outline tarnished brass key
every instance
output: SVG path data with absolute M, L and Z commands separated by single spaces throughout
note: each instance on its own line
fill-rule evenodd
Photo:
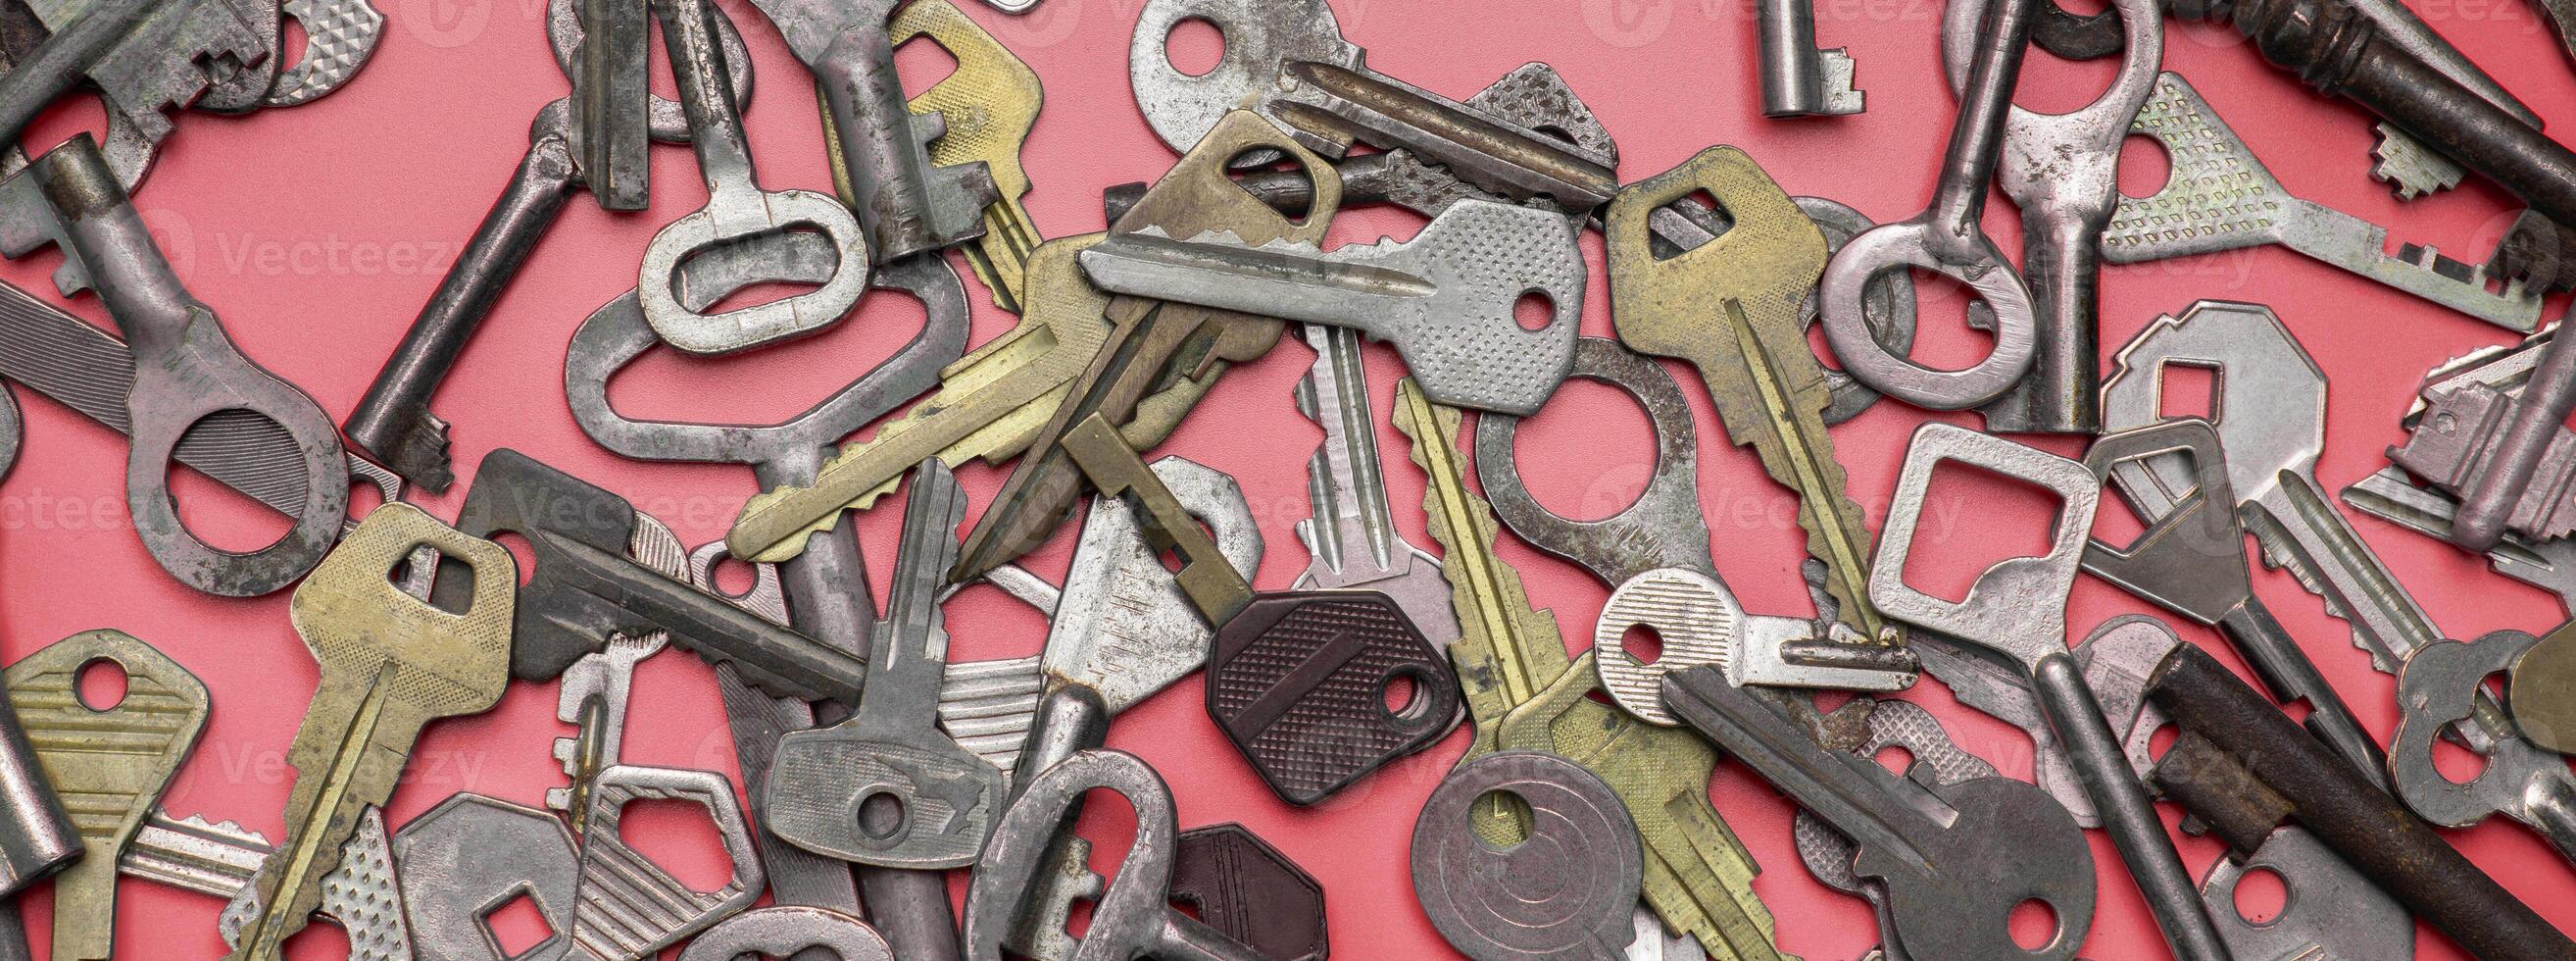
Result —
M 196 743 L 209 714 L 209 691 L 191 672 L 144 642 L 116 630 L 96 630 L 74 635 L 20 659 L 6 670 L 6 682 L 29 742 L 80 834 L 87 854 L 55 877 L 51 942 L 55 961 L 95 961 L 112 957 L 118 863 L 122 852 L 152 812 L 161 794 Z M 114 705 L 91 707 L 77 692 L 83 670 L 100 661 L 112 664 L 125 675 L 126 694 Z
M 1032 187 L 1019 155 L 1044 99 L 1037 73 L 948 0 L 915 0 L 896 13 L 889 26 L 891 41 L 898 47 L 919 37 L 934 42 L 956 59 L 956 68 L 949 76 L 909 100 L 911 113 L 944 117 L 946 131 L 926 146 L 932 165 L 946 167 L 981 161 L 988 165 L 999 199 L 984 209 L 985 234 L 962 249 L 972 269 L 991 292 L 995 304 L 1015 313 L 1024 309 L 1023 265 L 1043 240 L 1020 200 Z M 836 184 L 846 178 L 826 109 L 826 142 L 834 145 Z
M 1476 728 L 1464 761 L 1503 749 L 1539 749 L 1564 754 L 1602 777 L 1629 806 L 1644 846 L 1644 898 L 1673 930 L 1695 937 L 1713 958 L 1776 961 L 1784 958 L 1773 944 L 1774 919 L 1750 887 L 1759 866 L 1706 800 L 1716 755 L 1706 742 L 1683 730 L 1653 727 L 1584 695 L 1597 683 L 1587 654 L 1580 667 L 1567 655 L 1553 613 L 1532 608 L 1516 571 L 1493 552 L 1499 528 L 1488 504 L 1466 489 L 1458 409 L 1431 404 L 1410 377 L 1398 383 L 1393 421 L 1413 441 L 1412 459 L 1426 474 L 1427 531 L 1440 543 L 1462 633 L 1449 652 Z M 1513 818 L 1507 808 L 1478 806 L 1481 817 Z
M 515 561 L 505 547 L 459 533 L 412 505 L 396 503 L 377 508 L 293 592 L 291 621 L 320 666 L 320 683 L 286 758 L 298 774 L 286 810 L 284 839 L 256 877 L 263 909 L 244 925 L 232 960 L 279 961 L 285 940 L 301 929 L 320 900 L 320 887 L 366 807 L 388 802 L 421 729 L 433 719 L 479 713 L 497 702 L 507 682 L 517 577 Z M 400 592 L 386 574 L 421 545 L 471 569 L 471 605 L 454 613 Z
M 1799 521 L 1808 534 L 1808 552 L 1828 567 L 1827 590 L 1839 604 L 1839 620 L 1865 637 L 1892 644 L 1900 637 L 1867 601 L 1873 542 L 1862 509 L 1846 494 L 1845 472 L 1835 458 L 1822 412 L 1832 400 L 1822 367 L 1807 344 L 1799 307 L 1825 268 L 1828 245 L 1819 229 L 1751 158 L 1734 147 L 1712 147 L 1675 170 L 1624 189 L 1609 207 L 1605 223 L 1616 331 L 1621 340 L 1641 353 L 1685 359 L 1699 369 L 1733 443 L 1754 448 L 1768 474 L 1800 495 Z M 1650 248 L 1653 212 L 1703 189 L 1723 207 L 1733 225 L 1719 237 L 1690 251 L 1663 258 Z

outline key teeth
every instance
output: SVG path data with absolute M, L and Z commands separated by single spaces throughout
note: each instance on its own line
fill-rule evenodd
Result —
M 2411 200 L 2458 186 L 2466 173 L 2454 163 L 2386 122 L 2376 127 L 2376 143 L 2372 152 L 2377 161 L 2371 172 L 2373 178 L 2389 184 L 2400 200 Z
M 1821 84 L 1824 96 L 1823 115 L 1849 115 L 1866 112 L 1866 93 L 1855 86 L 1856 66 L 1844 47 L 1819 51 Z

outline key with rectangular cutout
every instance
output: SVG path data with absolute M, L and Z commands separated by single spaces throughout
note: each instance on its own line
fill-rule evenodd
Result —
M 1459 410 L 1432 404 L 1409 379 L 1398 382 L 1393 423 L 1412 440 L 1412 460 L 1426 474 L 1426 529 L 1443 548 L 1443 567 L 1463 631 L 1448 651 L 1475 727 L 1466 759 L 1514 746 L 1576 756 L 1618 790 L 1638 824 L 1647 853 L 1642 896 L 1673 930 L 1693 937 L 1717 959 L 1778 960 L 1772 915 L 1751 888 L 1759 866 L 1707 801 L 1707 786 L 1717 760 L 1704 741 L 1687 732 L 1652 727 L 1585 696 L 1595 685 L 1591 668 L 1568 657 L 1552 612 L 1532 608 L 1518 571 L 1494 553 L 1499 527 L 1486 503 L 1467 489 Z M 1506 744 L 1503 738 L 1515 709 L 1552 697 L 1542 710 L 1521 715 L 1526 740 Z M 1487 812 L 1488 829 L 1508 828 L 1500 811 Z
M 1458 714 L 1456 683 L 1447 663 L 1389 597 L 1376 591 L 1254 592 L 1172 494 L 1098 414 L 1065 435 L 1064 449 L 1103 494 L 1125 498 L 1137 513 L 1138 529 L 1154 546 L 1181 558 L 1177 581 L 1217 633 L 1206 684 L 1208 712 L 1276 794 L 1291 804 L 1312 805 L 1379 767 L 1430 745 Z M 1410 700 L 1389 708 L 1387 692 L 1407 681 L 1413 690 Z
M 1154 228 L 1114 234 L 1079 257 L 1087 277 L 1112 293 L 1235 311 L 1263 311 L 1286 319 L 1351 327 L 1395 344 L 1415 376 L 1440 403 L 1524 415 L 1534 412 L 1562 381 L 1570 364 L 1586 274 L 1571 224 L 1547 211 L 1471 199 L 1450 207 L 1409 240 L 1347 245 L 1330 251 L 1288 240 L 1251 241 L 1226 231 L 1179 238 Z M 1530 330 L 1515 317 L 1516 302 L 1533 293 L 1545 299 L 1551 312 L 1545 325 Z
M 270 858 L 256 877 L 262 908 L 245 923 L 234 959 L 275 959 L 319 902 L 321 881 L 332 869 L 364 806 L 385 804 L 422 729 L 434 719 L 478 713 L 493 706 L 508 681 L 516 565 L 507 548 L 460 533 L 408 504 L 378 507 L 296 590 L 291 607 L 294 625 L 320 666 L 322 679 L 286 759 L 298 772 L 288 804 L 282 856 Z M 469 579 L 467 603 L 430 604 L 401 593 L 387 580 L 387 572 L 424 544 L 471 571 L 470 578 L 442 577 L 442 586 Z
M 210 696 L 204 684 L 178 662 L 140 640 L 117 630 L 97 630 L 76 634 L 40 649 L 9 666 L 5 678 L 28 744 L 79 833 L 85 856 L 55 875 L 51 935 L 53 957 L 59 961 L 109 958 L 112 954 L 118 860 L 196 744 L 208 717 Z M 92 706 L 79 692 L 81 678 L 91 668 L 122 673 L 125 695 L 112 705 Z
M 1032 69 L 949 0 L 914 0 L 897 11 L 887 29 L 896 48 L 919 39 L 935 43 L 957 62 L 953 73 L 909 99 L 908 106 L 916 117 L 941 117 L 944 129 L 926 145 L 929 163 L 938 168 L 984 163 L 995 185 L 997 197 L 983 209 L 984 234 L 961 251 L 998 306 L 1015 314 L 1024 312 L 1026 300 L 1025 262 L 1044 239 L 1020 200 L 1032 188 L 1020 154 L 1044 100 L 1039 78 Z M 826 143 L 832 154 L 836 182 L 845 201 L 857 200 L 828 101 L 823 112 Z
M 568 957 L 580 866 L 580 850 L 564 822 L 544 811 L 476 794 L 457 793 L 403 826 L 393 839 L 404 905 L 419 954 L 436 961 L 535 961 Z M 522 898 L 544 922 L 548 937 L 513 957 L 506 956 L 487 918 Z

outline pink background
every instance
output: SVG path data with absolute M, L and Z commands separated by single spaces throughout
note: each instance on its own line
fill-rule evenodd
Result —
M 344 418 L 508 176 L 536 109 L 568 90 L 542 39 L 542 0 L 381 0 L 390 23 L 374 62 L 344 91 L 313 105 L 238 118 L 186 115 L 138 202 L 193 291 L 217 310 L 244 350 Z M 1850 47 L 1871 109 L 1858 117 L 1777 122 L 1758 115 L 1749 6 L 1712 0 L 1449 3 L 1338 0 L 1342 28 L 1378 69 L 1459 99 L 1529 59 L 1554 63 L 1620 140 L 1623 180 L 1642 180 L 1718 142 L 1746 147 L 1792 192 L 1830 196 L 1887 221 L 1922 208 L 1954 110 L 1935 63 L 1936 0 L 1820 1 L 1821 41 Z M 292 774 L 282 760 L 317 674 L 286 620 L 287 595 L 231 601 L 191 593 L 156 568 L 122 520 L 123 444 L 60 406 L 24 390 L 26 453 L 0 493 L 0 581 L 11 588 L 0 649 L 10 660 L 79 630 L 115 626 L 155 643 L 206 680 L 219 708 L 165 805 L 278 835 Z M 694 544 L 717 539 L 753 486 L 747 469 L 626 462 L 594 446 L 569 419 L 560 388 L 563 345 L 583 316 L 634 284 L 634 267 L 653 232 L 704 197 L 688 152 L 658 148 L 652 211 L 614 216 L 577 197 L 459 367 L 436 409 L 451 420 L 461 472 L 497 446 L 516 447 L 628 496 Z M 1417 807 L 1464 747 L 1464 732 L 1311 810 L 1278 803 L 1204 719 L 1195 677 L 1120 717 L 1110 744 L 1143 755 L 1174 785 L 1183 826 L 1240 820 L 1296 859 L 1326 885 L 1334 941 L 1344 958 L 1448 956 L 1413 899 L 1405 852 Z M 2208 297 L 2270 303 L 2332 377 L 2330 445 L 2317 473 L 2335 491 L 2379 467 L 2422 370 L 2510 334 L 2277 249 L 2108 270 L 2102 302 L 2105 356 L 2156 317 Z M 2397 235 L 2481 260 L 2517 205 L 2483 182 L 2403 207 L 2368 177 L 2370 122 L 2361 110 L 2308 91 L 2217 27 L 2172 24 L 2166 66 L 2186 73 L 2294 193 L 2398 227 Z M 1037 185 L 1026 204 L 1048 236 L 1099 230 L 1101 188 L 1162 174 L 1174 156 L 1146 130 L 1126 82 L 1126 43 L 1141 0 L 1047 0 L 1026 19 L 964 5 L 1041 74 L 1050 98 L 1023 155 Z M 657 353 L 617 385 L 628 414 L 764 422 L 792 415 L 895 350 L 919 323 L 910 301 L 880 296 L 833 333 L 751 357 L 706 363 Z M 1307 561 L 1291 530 L 1306 511 L 1304 462 L 1317 435 L 1288 401 L 1312 355 L 1294 340 L 1230 375 L 1165 447 L 1238 476 L 1269 542 L 1259 585 L 1284 587 Z M 494 712 L 432 727 L 387 813 L 397 826 L 459 790 L 534 804 L 557 782 L 553 686 L 515 685 Z M 1525 428 L 1520 447 L 1539 498 L 1561 512 L 1597 517 L 1623 505 L 1651 468 L 1645 419 L 1611 388 L 1577 382 Z M 1803 613 L 1792 495 L 1768 481 L 1749 452 L 1723 443 L 1703 390 L 1691 386 L 1718 565 L 1752 611 Z M 1712 784 L 1713 800 L 1766 869 L 1756 886 L 1777 917 L 1781 948 L 1811 958 L 1853 958 L 1876 940 L 1865 904 L 1814 883 L 1790 847 L 1790 803 L 1730 761 Z M 2549 628 L 2563 619 L 2554 599 L 2488 572 L 2482 560 L 2373 520 L 2354 522 L 2450 636 Z M 2554 125 L 2576 130 L 2576 78 L 2535 8 L 2520 0 L 2435 0 L 2416 9 Z M 1927 512 L 1917 582 L 1953 592 L 1987 562 L 2038 546 L 2041 498 L 1965 475 L 1946 478 Z M 708 668 L 669 652 L 640 668 L 624 751 L 630 762 L 735 770 Z M 811 87 L 770 26 L 745 4 L 733 3 L 761 77 L 749 121 L 764 184 L 828 189 Z M 2257 572 L 2257 588 L 2383 743 L 2395 728 L 2393 686 L 2287 576 Z M 2500 819 L 2447 836 L 2506 886 L 2563 926 L 2576 926 L 2576 875 L 2527 829 Z M 129 882 L 118 932 L 128 958 L 217 956 L 216 899 Z M 1879 519 L 1917 411 L 1888 403 L 1834 432 L 1853 495 Z M 956 660 L 1026 655 L 1041 645 L 1043 620 L 996 592 L 978 588 L 948 607 Z M 2163 958 L 2164 948 L 2110 845 L 2093 836 L 2102 901 L 2085 953 L 2095 958 Z M 1607 594 L 1588 574 L 1506 537 L 1500 549 L 1578 645 Z M 1384 415 L 1400 366 L 1390 348 L 1371 347 L 1371 376 L 1399 529 L 1424 548 L 1420 477 Z M 1933 707 L 1961 742 L 2016 776 L 2029 775 L 2029 743 L 2020 732 L 1961 706 L 1929 678 L 1907 697 Z M 266 542 L 284 523 L 190 474 L 178 482 L 199 527 L 236 548 Z M 2022 104 L 2071 110 L 2104 85 L 2113 67 L 2031 56 Z M 1922 357 L 1958 364 L 1982 354 L 1953 294 L 1927 290 Z M 2089 577 L 2076 586 L 2070 632 L 2147 606 Z M 1337 219 L 1336 243 L 1413 233 L 1418 217 L 1373 207 Z M 900 509 L 891 505 L 857 519 L 881 598 Z M 27 139 L 47 145 L 97 122 L 94 104 L 58 108 Z M 1584 333 L 1611 334 L 1597 234 Z M 2160 183 L 2161 157 L 2149 146 L 2126 158 L 2123 186 L 2140 194 Z M 719 863 L 692 827 L 657 846 L 704 873 Z M 0 267 L 0 277 L 48 294 L 49 253 Z M 1095 807 L 1087 825 L 1111 866 L 1129 827 Z M 295 945 L 297 957 L 339 957 L 338 933 L 319 923 Z M 1985 220 L 2006 250 L 2018 249 L 2018 217 L 1997 197 Z M 978 343 L 1014 322 L 971 289 Z M 961 471 L 980 511 L 1003 475 L 976 464 Z M 1061 535 L 1031 563 L 1060 575 L 1073 538 Z M 464 484 L 415 500 L 437 515 L 454 516 Z M 2218 854 L 2214 842 L 2179 840 L 2196 877 Z M 905 52 L 913 90 L 936 78 L 938 59 Z M 25 899 L 40 952 L 50 894 Z M 2421 957 L 2461 956 L 2424 928 Z M 2209 631 L 2183 633 L 2234 665 Z M 687 819 L 638 816 L 645 827 L 680 828 Z M 95 297 L 69 309 L 104 324 Z

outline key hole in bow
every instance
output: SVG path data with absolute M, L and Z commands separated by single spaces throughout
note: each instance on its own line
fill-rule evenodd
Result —
M 2491 759 L 2449 739 L 2436 737 L 2431 742 L 2431 752 L 2434 769 L 2449 783 L 2462 785 L 2474 783 L 2485 774 L 2491 763 Z M 2486 675 L 2478 686 L 2498 703 L 2505 703 L 2503 696 L 2507 675 L 2500 672 Z
M 2148 198 L 2159 194 L 2170 184 L 2173 174 L 2171 155 L 2162 141 L 2152 136 L 2141 134 L 2132 134 L 2124 139 L 2118 156 L 2117 187 L 2120 194 L 2129 198 Z
M 2257 866 L 2248 868 L 2239 877 L 2232 894 L 2233 908 L 2244 921 L 2256 927 L 2270 927 L 2280 921 L 2288 906 L 2290 892 L 2283 876 L 2270 868 Z
M 482 914 L 482 922 L 491 945 L 502 958 L 516 959 L 550 939 L 555 933 L 547 920 L 542 907 L 529 889 L 522 887 L 513 893 L 507 901 Z
M 283 943 L 280 956 L 291 961 L 316 961 L 355 957 L 355 953 L 345 930 L 335 924 L 319 923 L 309 925 L 290 937 Z
M 928 323 L 928 308 L 919 298 L 894 289 L 871 290 L 853 315 L 815 334 L 729 355 L 697 356 L 659 344 L 645 350 L 611 374 L 606 388 L 610 408 L 622 419 L 690 424 L 735 424 L 771 426 L 791 421 L 844 391 L 851 383 L 894 357 L 916 338 Z M 727 309 L 815 289 L 814 285 L 756 284 L 735 292 L 718 306 Z M 770 232 L 753 242 L 775 249 L 782 232 Z M 694 307 L 702 303 L 704 294 L 682 298 L 682 303 Z M 841 269 L 866 269 L 853 263 Z M 683 272 L 702 262 L 692 260 Z
M 1650 665 L 1659 661 L 1663 652 L 1663 640 L 1659 632 L 1652 626 L 1643 623 L 1630 625 L 1622 634 L 1620 640 L 1621 650 L 1631 660 L 1640 665 Z
M 210 548 L 231 553 L 259 552 L 280 542 L 293 530 L 294 519 L 239 491 L 180 463 L 174 457 L 163 465 L 164 481 L 176 514 L 187 534 Z M 238 409 L 215 412 L 188 426 L 180 446 L 193 449 L 220 449 L 224 446 L 290 452 L 296 446 L 283 427 L 265 416 Z M 91 498 L 68 497 L 55 500 L 53 523 L 68 529 L 84 529 L 125 523 L 125 505 L 110 495 Z M 205 432 L 229 430 L 239 439 L 218 443 Z M 291 493 L 299 503 L 306 493 L 300 486 Z M 220 422 L 236 422 L 228 428 L 210 426 Z
M 1103 879 L 1103 892 L 1115 884 L 1121 864 L 1131 852 L 1139 823 L 1133 803 L 1123 794 L 1111 788 L 1094 787 L 1081 796 L 1082 813 L 1077 823 L 1077 833 L 1092 845 L 1086 865 Z M 1079 899 L 1071 906 L 1066 923 L 1066 932 L 1078 938 L 1087 934 L 1095 905 L 1090 899 Z M 1154 856 L 1169 858 L 1173 852 L 1165 851 Z
M 1668 260 L 1714 242 L 1733 228 L 1732 216 L 1727 207 L 1709 190 L 1698 189 L 1658 209 L 1649 216 L 1656 221 L 1667 221 L 1676 217 L 1710 238 L 1684 247 L 1663 238 L 1669 231 L 1649 233 L 1649 244 L 1657 261 Z
M 1542 508 L 1572 521 L 1596 521 L 1619 515 L 1632 507 L 1652 483 L 1658 460 L 1655 428 L 1643 407 L 1624 389 L 1584 377 L 1568 378 L 1537 414 L 1521 419 L 1513 429 L 1514 464 L 1521 469 L 1521 483 Z M 1568 452 L 1580 452 L 1580 458 L 1568 458 Z
M 926 91 L 946 80 L 958 71 L 960 64 L 955 54 L 929 35 L 923 33 L 903 42 L 893 50 L 898 77 L 903 88 L 910 91 Z
M 1992 309 L 1968 285 L 1946 274 L 1919 269 L 1905 269 L 1905 277 L 1912 285 L 1917 306 L 1917 334 L 1907 358 L 1917 365 L 1944 371 L 1965 370 L 1989 357 L 1994 350 Z M 1900 279 L 1889 273 L 1880 273 L 1866 281 L 1870 285 Z
M 694 893 L 707 894 L 721 889 L 732 880 L 732 864 L 708 808 L 693 799 L 646 799 L 628 802 L 617 815 L 617 836 L 622 843 Z
M 790 244 L 829 245 L 829 238 L 809 225 L 796 224 L 736 237 L 688 253 L 681 261 L 671 280 L 673 296 L 702 314 L 713 315 L 749 309 L 783 301 L 820 289 L 825 281 L 773 279 L 780 271 L 774 267 L 763 269 L 764 265 L 775 262 Z M 707 296 L 684 281 L 682 275 L 724 278 L 731 289 L 709 302 Z M 841 264 L 835 269 L 847 269 L 854 265 Z M 742 279 L 761 278 L 744 284 Z
M 1174 23 L 1165 39 L 1165 55 L 1175 70 L 1187 76 L 1202 77 L 1212 72 L 1221 64 L 1229 42 L 1222 29 L 1212 21 L 1201 17 L 1189 17 Z
M 1469 814 L 1478 843 L 1487 850 L 1497 854 L 1508 854 L 1525 844 L 1531 836 L 1534 815 L 1525 798 L 1509 790 L 1495 789 L 1481 795 L 1470 805 Z
M 2074 60 L 2060 57 L 2041 44 L 2033 43 L 2029 47 L 2013 97 L 2015 104 L 2027 110 L 2045 114 L 2066 114 L 2086 108 L 2106 92 L 2122 73 L 2126 59 L 2124 53 L 2087 60 Z M 2069 8 L 2091 6 L 2097 10 L 2110 5 L 2097 0 L 2071 0 L 2060 5 Z
M 2035 952 L 2052 944 L 2059 938 L 2060 920 L 2053 906 L 2042 900 L 2034 898 L 2020 902 L 2009 915 L 2008 927 L 2014 943 L 2027 951 Z
M 2043 557 L 2049 553 L 2062 503 L 2055 491 L 2033 483 L 1962 462 L 1943 460 L 1935 466 L 1923 497 L 1911 549 L 1903 567 L 1905 584 L 1932 597 L 1963 603 L 1976 580 L 1996 564 L 2010 559 Z M 2041 523 L 2030 523 L 2033 517 L 2046 519 Z
M 105 713 L 113 710 L 123 703 L 129 691 L 129 677 L 123 666 L 111 658 L 101 657 L 86 662 L 77 669 L 75 688 L 77 700 L 85 707 L 94 713 Z
M 891 791 L 877 790 L 863 795 L 856 806 L 856 822 L 859 829 L 865 836 L 878 841 L 888 841 L 900 834 L 907 820 L 908 808 L 903 798 Z

